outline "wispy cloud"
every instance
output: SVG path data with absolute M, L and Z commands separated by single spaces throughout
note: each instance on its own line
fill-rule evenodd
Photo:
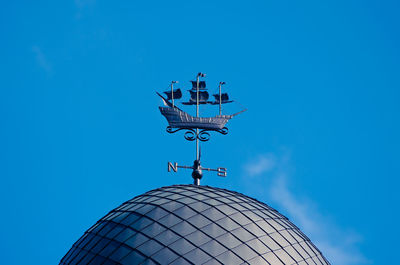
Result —
M 77 9 L 77 11 L 75 15 L 76 19 L 80 19 L 82 16 L 84 9 L 91 6 L 95 4 L 95 0 L 75 0 L 75 5 Z
M 270 187 L 267 194 L 260 194 L 260 196 L 265 196 L 281 209 L 312 241 L 322 252 L 325 257 L 333 264 L 341 265 L 368 264 L 371 262 L 360 252 L 359 245 L 362 239 L 358 234 L 350 229 L 342 227 L 333 221 L 328 217 L 320 213 L 317 203 L 310 198 L 294 193 L 290 190 L 289 179 L 289 172 L 291 172 L 290 157 L 288 154 L 278 156 L 270 153 L 258 156 L 250 162 L 244 165 L 244 171 L 247 177 L 257 178 L 261 181 L 266 181 L 261 185 Z M 273 179 L 267 183 L 267 179 Z
M 34 54 L 36 62 L 46 73 L 51 74 L 53 69 L 52 68 L 51 64 L 46 57 L 40 48 L 41 47 L 35 46 L 32 47 L 32 51 Z
M 271 154 L 262 154 L 264 155 L 260 155 L 253 160 L 253 161 L 248 163 L 244 166 L 244 170 L 245 170 L 248 176 L 253 177 L 269 171 L 275 167 L 275 162 L 276 164 L 275 157 Z

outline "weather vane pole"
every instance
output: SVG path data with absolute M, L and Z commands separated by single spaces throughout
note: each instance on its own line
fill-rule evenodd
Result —
M 200 72 L 197 74 L 196 83 L 196 116 L 198 119 L 199 115 L 199 82 L 200 77 L 205 77 L 205 74 Z M 196 139 L 196 160 L 199 160 L 199 140 L 197 136 Z M 198 134 L 198 128 L 196 128 L 196 134 Z
M 166 96 L 161 95 L 160 93 L 156 92 L 161 98 L 165 106 L 159 108 L 161 113 L 167 120 L 169 124 L 165 130 L 169 133 L 175 133 L 184 129 L 184 138 L 189 141 L 195 141 L 196 145 L 196 159 L 193 163 L 193 166 L 180 166 L 176 163 L 168 162 L 168 172 L 172 171 L 177 172 L 178 168 L 192 169 L 192 175 L 195 185 L 200 185 L 200 181 L 203 175 L 203 171 L 216 171 L 218 176 L 226 177 L 227 173 L 227 169 L 222 167 L 215 169 L 202 167 L 200 162 L 201 156 L 201 150 L 199 145 L 199 141 L 205 142 L 209 140 L 210 136 L 210 132 L 217 132 L 224 135 L 228 134 L 228 128 L 224 126 L 231 118 L 247 110 L 246 109 L 231 115 L 222 115 L 222 109 L 221 104 L 232 103 L 227 93 L 222 93 L 221 88 L 226 82 L 219 82 L 219 94 L 214 94 L 215 101 L 209 101 L 209 95 L 206 88 L 206 82 L 199 79 L 207 76 L 203 73 L 199 72 L 196 77 L 196 81 L 191 81 L 193 87 L 189 90 L 190 98 L 188 102 L 182 102 L 183 105 L 196 105 L 196 116 L 194 117 L 177 107 L 174 100 L 182 98 L 182 92 L 180 88 L 174 89 L 173 85 L 179 81 L 172 81 L 170 86 L 172 90 L 163 92 Z M 199 104 L 215 105 L 219 105 L 219 115 L 212 117 L 199 117 Z

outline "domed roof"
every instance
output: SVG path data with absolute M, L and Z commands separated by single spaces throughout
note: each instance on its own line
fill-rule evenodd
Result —
M 207 186 L 185 185 L 174 185 L 153 190 L 127 201 L 101 219 L 82 236 L 62 259 L 60 264 L 330 264 L 320 252 L 300 230 L 285 217 L 269 206 L 245 195 L 231 191 Z

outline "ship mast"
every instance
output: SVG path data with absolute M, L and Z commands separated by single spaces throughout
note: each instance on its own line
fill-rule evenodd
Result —
M 221 109 L 222 110 L 221 106 L 222 102 L 221 104 L 222 99 L 221 90 L 222 85 L 226 84 L 224 83 L 226 82 L 219 82 L 219 115 L 223 114 L 222 113 Z
M 173 88 L 173 84 L 178 83 L 178 81 L 171 81 L 171 92 L 172 106 L 174 109 L 174 97 Z

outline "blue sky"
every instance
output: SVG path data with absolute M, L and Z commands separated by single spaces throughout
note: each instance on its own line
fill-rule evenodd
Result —
M 190 165 L 194 158 L 194 144 L 184 141 L 182 134 L 169 135 L 165 132 L 166 122 L 157 109 L 161 102 L 154 92 L 167 88 L 170 80 L 179 80 L 181 88 L 188 89 L 190 80 L 200 71 L 207 73 L 208 86 L 213 93 L 219 81 L 227 82 L 226 89 L 240 104 L 230 106 L 233 112 L 245 105 L 249 110 L 229 122 L 230 133 L 226 136 L 213 135 L 210 141 L 202 145 L 203 166 L 228 168 L 227 179 L 207 173 L 201 183 L 239 191 L 267 203 L 287 216 L 303 230 L 333 264 L 392 264 L 397 259 L 400 169 L 399 157 L 400 71 L 399 3 L 394 1 L 112 1 L 80 0 L 76 1 L 5 1 L 0 10 L 0 74 L 0 165 L 2 210 L 0 219 L 1 247 L 0 258 L 4 264 L 56 264 L 72 245 L 88 228 L 109 211 L 128 199 L 160 186 L 191 183 L 190 172 L 166 173 L 167 160 Z

